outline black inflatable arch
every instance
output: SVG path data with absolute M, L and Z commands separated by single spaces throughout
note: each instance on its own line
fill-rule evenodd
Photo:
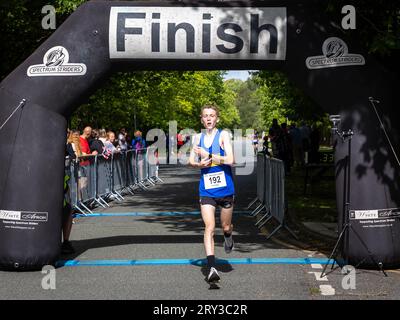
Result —
M 338 139 L 335 151 L 337 201 L 340 221 L 339 228 L 346 212 L 342 201 L 349 197 L 349 207 L 353 225 L 376 259 L 387 267 L 400 265 L 400 228 L 396 210 L 400 205 L 399 168 L 372 108 L 369 97 L 379 100 L 379 110 L 397 152 L 399 144 L 399 121 L 395 120 L 396 100 L 399 96 L 397 79 L 381 66 L 357 43 L 349 42 L 341 28 L 341 12 L 332 17 L 324 17 L 318 1 L 270 1 L 257 2 L 165 2 L 124 2 L 92 1 L 82 5 L 25 61 L 0 83 L 0 125 L 13 114 L 0 133 L 0 263 L 2 269 L 23 270 L 40 268 L 57 260 L 60 252 L 60 235 L 63 189 L 65 132 L 69 115 L 96 87 L 103 79 L 116 70 L 163 70 L 258 69 L 279 69 L 331 114 L 341 114 L 341 129 L 354 129 L 351 150 L 351 163 L 348 157 L 348 145 Z M 344 250 L 352 264 L 360 263 L 366 267 L 373 265 L 358 238 L 350 231 Z M 351 188 L 344 182 L 349 176 Z

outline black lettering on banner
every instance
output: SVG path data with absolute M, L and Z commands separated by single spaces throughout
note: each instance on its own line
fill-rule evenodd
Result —
M 195 36 L 195 32 L 194 28 L 191 24 L 187 23 L 181 23 L 177 25 L 174 23 L 168 23 L 168 52 L 175 52 L 176 48 L 176 34 L 179 29 L 181 29 L 185 30 L 186 34 L 186 51 L 189 52 L 194 52 L 195 44 L 194 46 Z
M 226 48 L 225 45 L 221 44 L 216 46 L 219 51 L 223 53 L 232 54 L 236 53 L 241 51 L 244 45 L 243 40 L 239 37 L 238 36 L 225 33 L 225 30 L 230 29 L 234 30 L 237 34 L 237 32 L 242 32 L 243 30 L 239 25 L 232 23 L 225 23 L 221 25 L 220 25 L 217 30 L 217 34 L 220 39 L 224 41 L 229 42 L 235 45 L 235 47 L 231 48 Z
M 269 47 L 269 52 L 272 54 L 276 54 L 277 52 L 278 41 L 277 30 L 275 26 L 271 24 L 266 24 L 259 26 L 259 14 L 251 14 L 251 26 L 250 49 L 250 53 L 258 53 L 259 39 L 260 33 L 263 31 L 268 31 L 270 36 Z
M 202 34 L 202 52 L 205 53 L 210 53 L 210 49 L 211 43 L 210 45 L 211 33 L 211 25 L 209 24 L 204 23 L 203 25 Z M 211 14 L 203 14 L 203 19 L 206 20 L 211 20 Z
M 146 15 L 146 13 L 118 13 L 117 20 L 117 51 L 125 51 L 125 35 L 128 34 L 142 34 L 142 28 L 129 28 L 125 27 L 125 23 L 126 19 L 145 19 Z
M 160 52 L 160 23 L 154 22 L 153 24 L 152 22 L 152 27 L 151 31 L 152 33 L 151 37 L 152 47 L 152 52 Z M 160 13 L 153 13 L 152 16 L 153 19 L 160 19 Z

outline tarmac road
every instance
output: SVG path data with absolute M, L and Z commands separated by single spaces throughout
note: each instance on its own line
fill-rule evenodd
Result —
M 218 266 L 222 278 L 218 289 L 211 289 L 205 280 L 205 271 L 202 261 L 204 254 L 202 239 L 203 224 L 199 214 L 164 215 L 120 215 L 119 213 L 135 212 L 162 213 L 168 212 L 191 213 L 199 210 L 197 194 L 199 171 L 186 167 L 177 165 L 161 167 L 160 176 L 164 181 L 146 191 L 139 191 L 133 196 L 127 196 L 123 203 L 113 202 L 111 208 L 95 211 L 114 214 L 110 216 L 97 216 L 77 218 L 72 230 L 71 241 L 77 252 L 73 255 L 60 257 L 60 266 L 55 271 L 55 289 L 43 289 L 42 284 L 47 275 L 40 272 L 0 272 L 0 299 L 116 299 L 151 300 L 155 299 L 178 300 L 291 300 L 360 299 L 400 299 L 400 274 L 396 271 L 388 272 L 388 278 L 378 271 L 355 270 L 355 279 L 344 278 L 339 268 L 335 269 L 324 278 L 319 278 L 326 256 L 314 251 L 306 251 L 290 244 L 290 235 L 285 231 L 278 232 L 280 241 L 268 240 L 254 225 L 256 219 L 243 213 L 251 200 L 256 196 L 255 172 L 251 175 L 236 176 L 236 213 L 234 219 L 234 230 L 235 250 L 229 255 L 224 252 L 222 244 L 223 239 L 221 228 L 217 224 L 216 241 L 216 256 L 223 263 Z

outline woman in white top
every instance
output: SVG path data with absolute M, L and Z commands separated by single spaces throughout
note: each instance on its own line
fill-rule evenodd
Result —
M 107 134 L 107 139 L 104 144 L 105 147 L 105 151 L 108 153 L 115 153 L 120 151 L 114 146 L 115 138 L 115 133 L 111 131 L 108 131 Z

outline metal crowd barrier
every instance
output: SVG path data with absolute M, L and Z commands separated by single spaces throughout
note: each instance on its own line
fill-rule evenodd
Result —
M 83 214 L 92 213 L 91 209 L 99 205 L 105 208 L 109 206 L 109 202 L 114 200 L 119 201 L 123 201 L 126 194 L 134 195 L 135 188 L 140 188 L 145 190 L 159 182 L 163 182 L 158 176 L 158 163 L 156 153 L 156 148 L 149 147 L 145 149 L 130 150 L 126 152 L 115 153 L 106 158 L 101 155 L 83 157 L 78 160 L 71 160 L 66 157 L 65 166 L 65 173 L 70 177 L 69 182 L 69 198 L 71 207 Z
M 257 204 L 256 208 L 252 211 L 251 216 L 256 216 L 261 213 L 262 215 L 255 224 L 259 229 L 272 219 L 274 219 L 279 225 L 268 235 L 267 239 L 271 238 L 277 231 L 283 227 L 289 231 L 296 239 L 297 237 L 288 227 L 285 223 L 285 212 L 286 208 L 285 189 L 285 171 L 283 161 L 270 157 L 263 153 L 257 153 L 257 165 L 256 169 L 257 179 L 257 197 L 248 205 L 247 209 L 250 209 L 253 205 Z

